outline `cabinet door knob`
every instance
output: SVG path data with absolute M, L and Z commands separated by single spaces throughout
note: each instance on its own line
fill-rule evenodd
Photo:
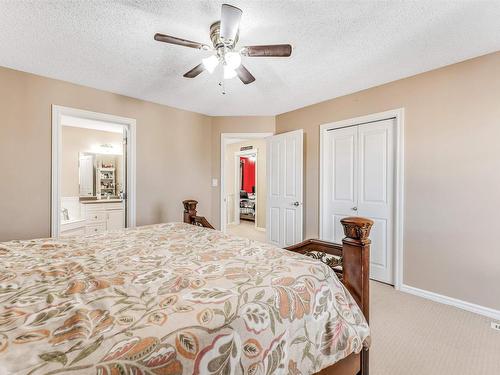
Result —
M 352 208 L 353 211 L 357 211 L 359 209 L 356 207 L 352 207 Z

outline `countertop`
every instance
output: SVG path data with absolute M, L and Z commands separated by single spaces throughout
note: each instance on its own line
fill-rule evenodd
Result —
M 91 199 L 89 200 L 81 200 L 80 203 L 85 204 L 89 204 L 106 203 L 120 203 L 124 200 L 120 199 L 105 199 L 95 200 Z

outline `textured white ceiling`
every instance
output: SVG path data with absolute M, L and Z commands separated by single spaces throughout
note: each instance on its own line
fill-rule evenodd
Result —
M 363 1 L 246 1 L 238 0 L 226 1 L 243 9 L 239 45 L 254 44 L 291 43 L 294 49 L 291 59 L 243 57 L 245 65 L 258 80 L 245 87 L 237 78 L 227 82 L 227 95 L 221 95 L 217 74 L 203 73 L 195 79 L 186 79 L 181 76 L 200 62 L 207 52 L 155 42 L 152 35 L 159 32 L 209 44 L 209 25 L 220 18 L 220 6 L 223 1 L 134 1 L 130 0 L 112 1 L 42 1 L 0 0 L 0 65 L 210 115 L 273 115 L 422 72 L 484 54 L 500 50 L 500 1 Z

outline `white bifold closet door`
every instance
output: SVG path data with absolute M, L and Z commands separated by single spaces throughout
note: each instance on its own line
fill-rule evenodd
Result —
M 268 242 L 281 247 L 289 246 L 303 241 L 303 129 L 298 130 L 265 138 L 267 142 L 266 159 L 267 187 L 266 233 Z
M 395 119 L 388 119 L 344 128 L 328 130 L 323 140 L 322 157 L 322 195 L 321 200 L 322 208 L 321 227 L 322 239 L 340 244 L 344 236 L 340 219 L 349 216 L 360 216 L 372 219 L 374 223 L 370 237 L 372 241 L 370 257 L 371 278 L 387 283 L 393 284 L 393 240 L 394 230 L 393 226 L 394 176 L 394 133 Z

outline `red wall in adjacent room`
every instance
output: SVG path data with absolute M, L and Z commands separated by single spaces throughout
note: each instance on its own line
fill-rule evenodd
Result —
M 240 157 L 240 161 L 244 162 L 243 163 L 243 190 L 250 193 L 252 192 L 252 187 L 255 186 L 255 161 L 254 161 L 247 157 Z

